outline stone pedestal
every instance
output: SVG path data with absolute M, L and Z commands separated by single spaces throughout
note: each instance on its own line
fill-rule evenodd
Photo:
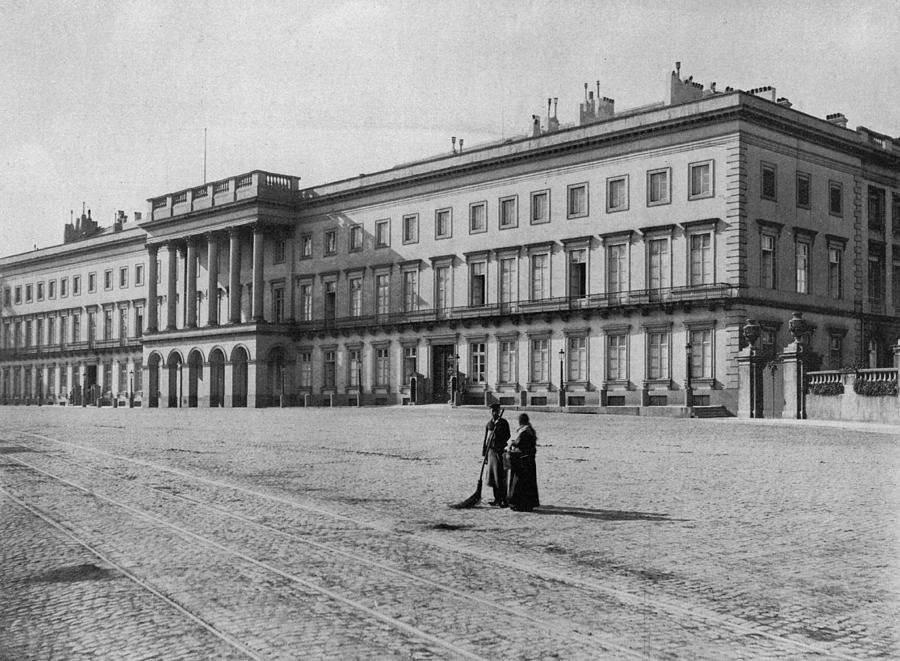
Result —
M 781 372 L 783 385 L 784 405 L 781 418 L 806 419 L 805 395 L 803 385 L 803 347 L 796 342 L 792 342 L 779 357 L 781 364 Z

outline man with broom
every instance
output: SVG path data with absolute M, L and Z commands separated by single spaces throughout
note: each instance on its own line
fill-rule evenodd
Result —
M 503 462 L 503 454 L 511 434 L 508 422 L 502 416 L 502 410 L 499 404 L 495 403 L 490 405 L 491 417 L 486 426 L 486 432 L 483 450 L 483 454 L 487 468 L 487 485 L 493 488 L 494 499 L 487 504 L 492 506 L 507 507 L 507 494 L 506 473 Z

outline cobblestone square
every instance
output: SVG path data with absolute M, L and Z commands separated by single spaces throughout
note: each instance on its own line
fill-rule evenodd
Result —
M 0 411 L 0 659 L 457 659 L 646 659 L 899 658 L 900 641 L 900 433 L 892 427 L 726 419 L 702 420 L 534 413 L 541 508 L 531 514 L 487 507 L 488 487 L 478 508 L 457 510 L 447 507 L 471 495 L 478 479 L 485 409 L 428 406 L 324 409 L 187 409 L 155 410 L 7 407 Z

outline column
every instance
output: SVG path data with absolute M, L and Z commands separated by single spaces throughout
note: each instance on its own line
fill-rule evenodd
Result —
M 253 280 L 252 303 L 252 317 L 253 321 L 263 321 L 264 279 L 263 261 L 264 255 L 264 237 L 262 228 L 258 225 L 253 227 Z
M 147 310 L 147 333 L 153 333 L 158 331 L 157 283 L 158 277 L 158 269 L 157 265 L 158 255 L 158 246 L 154 245 L 147 246 L 149 262 L 148 263 L 147 300 L 146 304 Z
M 211 390 L 211 375 L 209 363 L 207 362 L 201 362 L 198 368 L 197 397 L 197 407 L 205 408 L 209 407 Z
M 176 301 L 177 291 L 176 287 L 177 265 L 177 247 L 175 243 L 171 241 L 167 245 L 168 253 L 167 276 L 167 309 L 166 330 L 176 330 Z
M 168 364 L 161 361 L 160 363 L 158 387 L 159 393 L 158 408 L 169 408 L 169 397 L 170 387 L 169 372 L 170 368 Z
M 74 393 L 75 389 L 74 374 L 73 366 L 71 363 L 67 363 L 65 368 L 66 370 L 66 379 L 67 389 L 64 394 L 67 398 L 70 405 L 73 403 L 70 393 Z
M 218 324 L 218 307 L 219 303 L 218 296 L 218 236 L 211 232 L 206 235 L 207 240 L 208 266 L 208 284 L 207 288 L 208 294 L 208 313 L 207 324 L 213 326 Z
M 185 286 L 186 292 L 186 327 L 191 328 L 196 328 L 197 324 L 197 288 L 196 284 L 197 276 L 197 250 L 195 237 L 189 237 L 186 242 L 187 246 L 186 253 L 187 270 Z
M 228 408 L 233 407 L 233 363 L 229 360 L 226 359 L 224 366 L 224 388 L 223 407 Z
M 229 232 L 229 286 L 229 323 L 236 324 L 240 323 L 241 316 L 240 313 L 241 293 L 240 274 L 241 260 L 240 251 L 240 237 L 237 229 L 231 229 Z

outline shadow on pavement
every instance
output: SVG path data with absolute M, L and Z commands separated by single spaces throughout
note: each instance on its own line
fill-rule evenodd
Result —
M 608 521 L 632 521 L 636 520 L 649 521 L 683 521 L 683 519 L 672 519 L 666 514 L 630 511 L 597 509 L 574 507 L 546 506 L 542 505 L 534 510 L 532 514 L 553 515 L 562 515 Z

